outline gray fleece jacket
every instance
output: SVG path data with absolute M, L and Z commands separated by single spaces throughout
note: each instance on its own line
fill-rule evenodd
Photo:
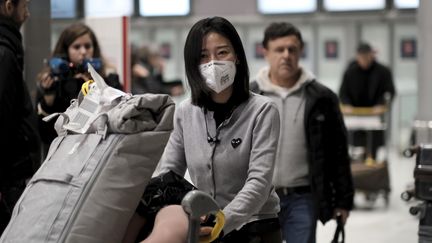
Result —
M 250 98 L 234 109 L 232 115 L 217 128 L 211 111 L 206 112 L 201 108 L 191 104 L 190 99 L 183 101 L 175 111 L 174 128 L 159 164 L 159 174 L 171 170 L 181 175 L 188 169 L 192 181 L 199 189 L 212 195 L 224 212 L 226 219 L 224 230 L 225 234 L 241 227 L 245 224 L 256 220 L 276 217 L 279 210 L 279 199 L 272 185 L 272 179 L 280 125 L 279 113 L 276 107 L 268 98 L 251 93 Z M 216 143 L 208 143 L 207 138 L 207 131 L 211 137 L 217 137 L 220 141 Z
M 265 92 L 267 97 L 271 98 L 278 108 L 281 120 L 281 128 L 278 145 L 273 183 L 276 188 L 281 187 L 293 187 L 309 185 L 309 181 L 308 177 L 309 171 L 304 123 L 305 103 L 304 85 L 316 78 L 311 73 L 303 69 L 298 81 L 294 86 L 288 89 L 271 83 L 269 76 L 269 67 L 264 67 L 258 73 L 256 79 L 259 89 Z

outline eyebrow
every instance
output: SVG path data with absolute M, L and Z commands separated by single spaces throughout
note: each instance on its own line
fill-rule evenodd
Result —
M 87 42 L 85 43 L 77 43 L 72 45 L 92 45 L 92 43 L 91 42 Z
M 224 48 L 229 47 L 227 48 L 231 47 L 227 44 L 225 45 L 217 46 L 217 48 Z
M 229 48 L 231 47 L 228 45 L 220 45 L 222 46 L 217 46 L 216 49 Z M 209 49 L 204 48 L 200 51 L 205 51 Z

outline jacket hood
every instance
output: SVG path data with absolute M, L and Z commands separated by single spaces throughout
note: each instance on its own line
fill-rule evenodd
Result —
M 284 88 L 276 85 L 271 82 L 269 76 L 269 66 L 266 66 L 259 70 L 256 77 L 256 81 L 260 89 L 265 92 L 271 92 L 278 93 L 282 90 L 287 90 Z M 305 84 L 310 82 L 315 79 L 315 76 L 311 72 L 300 66 L 301 74 L 299 79 L 295 85 L 291 88 L 289 89 L 293 91 L 298 89 L 304 85 Z

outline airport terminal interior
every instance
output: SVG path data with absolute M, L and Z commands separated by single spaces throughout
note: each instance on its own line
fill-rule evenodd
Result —
M 251 78 L 266 64 L 262 50 L 263 30 L 272 22 L 290 22 L 297 26 L 302 33 L 305 45 L 300 62 L 303 67 L 312 71 L 321 83 L 338 93 L 344 71 L 355 56 L 356 48 L 360 42 L 368 42 L 372 47 L 379 62 L 389 67 L 392 72 L 396 91 L 396 95 L 386 116 L 383 129 L 387 136 L 386 144 L 379 149 L 375 163 L 386 163 L 390 191 L 372 193 L 360 189 L 356 190 L 355 208 L 351 213 L 345 228 L 347 243 L 418 243 L 419 215 L 410 215 L 410 209 L 424 201 L 414 198 L 404 201 L 400 194 L 414 187 L 415 156 L 410 158 L 404 157 L 403 152 L 413 144 L 413 136 L 416 132 L 414 125 L 415 120 L 428 120 L 432 118 L 421 114 L 429 114 L 430 105 L 418 105 L 430 101 L 427 94 L 431 92 L 429 83 L 430 66 L 420 61 L 431 60 L 432 42 L 422 43 L 432 28 L 432 17 L 423 14 L 432 12 L 431 0 L 306 0 L 299 1 L 261 0 L 35 0 L 31 0 L 30 7 L 31 17 L 23 27 L 26 69 L 25 74 L 26 81 L 33 95 L 36 88 L 35 77 L 44 65 L 63 29 L 75 22 L 84 22 L 94 29 L 99 39 L 104 56 L 116 67 L 125 91 L 131 92 L 131 54 L 143 45 L 158 49 L 165 65 L 163 73 L 166 82 L 181 81 L 186 88 L 186 92 L 173 98 L 177 104 L 189 95 L 185 81 L 183 48 L 189 28 L 200 18 L 212 16 L 223 16 L 234 24 L 244 44 Z M 318 224 L 317 243 L 331 242 L 336 225 L 333 220 L 325 225 Z M 350 147 L 350 153 L 355 154 L 358 148 Z M 420 60 L 422 54 L 430 56 Z M 422 7 L 425 11 L 420 15 Z

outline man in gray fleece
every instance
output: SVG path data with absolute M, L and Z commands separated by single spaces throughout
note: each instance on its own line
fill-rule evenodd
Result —
M 347 133 L 339 107 L 339 102 L 336 95 L 332 91 L 315 80 L 314 76 L 298 64 L 304 45 L 300 31 L 294 26 L 288 23 L 272 23 L 265 31 L 263 43 L 265 57 L 269 65 L 258 72 L 256 79 L 251 84 L 252 91 L 270 97 L 276 104 L 279 110 L 281 120 L 280 127 L 281 128 L 273 180 L 277 193 L 280 198 L 281 208 L 279 215 L 284 240 L 288 243 L 314 243 L 317 219 L 324 223 L 338 215 L 344 224 L 353 205 L 353 197 L 354 193 L 347 146 Z

